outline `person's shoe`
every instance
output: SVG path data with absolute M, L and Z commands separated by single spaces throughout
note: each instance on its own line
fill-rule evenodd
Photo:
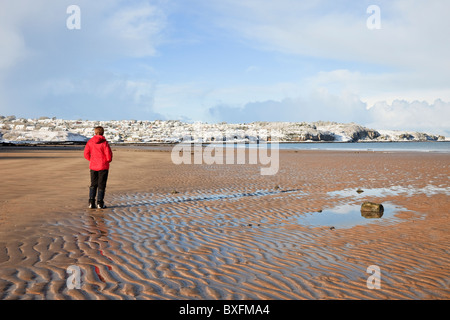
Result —
M 90 209 L 94 209 L 96 208 L 96 204 L 95 199 L 96 198 L 97 188 L 95 187 L 90 187 L 89 190 L 89 207 Z
M 94 209 L 96 208 L 95 199 L 89 199 L 89 209 Z
M 98 190 L 98 191 L 97 208 L 99 209 L 103 209 L 107 207 L 104 205 L 104 201 L 103 201 L 105 193 L 105 190 Z
M 97 201 L 97 209 L 105 209 L 106 207 L 103 201 Z

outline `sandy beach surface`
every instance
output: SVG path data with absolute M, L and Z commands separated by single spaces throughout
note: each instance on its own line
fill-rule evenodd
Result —
M 82 147 L 76 149 L 0 148 L 0 300 L 31 299 L 263 299 L 450 299 L 450 155 L 445 153 L 407 152 L 280 151 L 279 172 L 274 175 L 260 175 L 260 165 L 248 164 L 212 165 L 174 164 L 171 160 L 170 148 L 150 150 L 135 148 L 113 147 L 114 157 L 111 167 L 105 201 L 109 208 L 102 211 L 87 209 L 89 178 L 88 162 L 83 158 Z M 383 203 L 385 211 L 380 219 L 362 218 L 359 208 L 364 201 Z M 80 269 L 80 289 L 68 289 L 69 265 Z M 373 274 L 373 265 L 380 271 Z

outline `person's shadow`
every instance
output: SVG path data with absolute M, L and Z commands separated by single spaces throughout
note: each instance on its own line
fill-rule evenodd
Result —
M 104 217 L 102 215 L 94 214 L 90 214 L 88 217 L 88 222 L 87 224 L 88 230 L 91 234 L 88 240 L 92 242 L 91 248 L 98 246 L 100 255 L 101 255 L 112 262 L 114 261 L 104 253 L 104 250 L 108 248 L 110 240 L 108 236 L 108 229 L 105 223 Z M 101 271 L 99 266 L 95 265 L 94 267 L 94 271 L 98 277 L 99 280 L 106 283 L 106 279 L 102 276 Z M 108 270 L 112 270 L 111 264 L 104 264 Z

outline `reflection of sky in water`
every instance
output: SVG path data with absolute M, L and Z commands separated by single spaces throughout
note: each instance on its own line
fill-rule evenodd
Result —
M 387 188 L 378 188 L 366 189 L 362 188 L 363 192 L 358 194 L 355 189 L 347 189 L 330 192 L 328 192 L 328 195 L 334 197 L 354 197 L 361 198 L 367 196 L 373 196 L 377 197 L 390 196 L 402 195 L 407 196 L 413 196 L 419 194 L 424 194 L 428 196 L 440 193 L 450 195 L 450 187 L 439 187 L 431 185 L 427 185 L 426 187 L 422 188 L 406 187 L 398 186 L 394 186 Z
M 394 186 L 387 188 L 378 188 L 366 189 L 362 187 L 363 193 L 358 193 L 356 188 L 347 189 L 328 192 L 327 195 L 332 201 L 340 204 L 330 208 L 323 208 L 321 212 L 298 213 L 291 218 L 277 222 L 263 217 L 257 221 L 249 220 L 248 217 L 236 218 L 233 212 L 223 211 L 223 207 L 214 207 L 214 203 L 209 204 L 210 201 L 224 201 L 229 202 L 240 201 L 244 199 L 256 199 L 260 197 L 271 196 L 275 199 L 281 199 L 287 195 L 296 196 L 308 196 L 305 192 L 299 189 L 281 190 L 256 190 L 236 193 L 225 189 L 214 190 L 210 192 L 185 195 L 174 195 L 138 194 L 130 197 L 129 195 L 116 199 L 124 203 L 112 207 L 112 209 L 123 207 L 133 208 L 139 214 L 141 221 L 150 224 L 170 221 L 170 224 L 183 227 L 186 223 L 181 220 L 175 220 L 188 214 L 192 218 L 199 218 L 189 221 L 190 225 L 215 226 L 260 226 L 270 226 L 275 227 L 289 223 L 315 227 L 319 226 L 345 228 L 372 223 L 396 223 L 401 220 L 395 217 L 396 213 L 410 211 L 405 208 L 389 202 L 383 202 L 382 197 L 400 195 L 409 197 L 419 194 L 425 194 L 429 196 L 435 194 L 443 194 L 450 195 L 450 187 L 429 185 L 419 189 L 411 187 Z M 373 201 L 383 204 L 384 210 L 383 215 L 379 218 L 366 218 L 361 215 L 361 204 L 365 201 Z M 262 216 L 271 214 L 276 208 L 260 211 Z M 214 219 L 202 219 L 205 215 L 214 217 Z M 377 200 L 370 200 L 371 197 L 381 199 Z M 158 207 L 158 214 L 153 210 Z M 189 203 L 196 204 L 190 207 Z M 415 217 L 420 219 L 420 214 Z M 148 211 L 152 213 L 147 216 Z
M 409 211 L 404 208 L 390 203 L 382 203 L 384 207 L 384 212 L 381 218 L 366 218 L 362 216 L 360 211 L 362 202 L 359 204 L 345 204 L 330 208 L 325 209 L 321 212 L 307 213 L 296 218 L 300 224 L 315 226 L 327 226 L 344 227 L 348 228 L 358 225 L 377 222 L 394 222 L 398 221 L 394 216 L 397 212 L 404 211 Z M 340 190 L 326 193 L 333 198 L 342 198 L 363 199 L 369 197 L 378 197 L 395 196 L 400 195 L 410 197 L 419 194 L 423 194 L 430 196 L 437 194 L 443 194 L 450 195 L 450 187 L 440 187 L 431 185 L 427 185 L 425 188 L 420 188 L 397 186 L 392 186 L 388 188 L 378 188 L 366 189 L 362 188 L 363 192 L 358 193 L 355 188 Z
M 403 151 L 426 152 L 435 152 L 450 153 L 450 143 L 446 141 L 438 142 L 431 141 L 423 142 L 415 142 L 409 141 L 407 142 L 369 142 L 347 143 L 325 142 L 314 142 L 292 143 L 279 143 L 280 149 L 309 150 L 326 150 L 359 151 L 381 151 L 390 152 Z
M 361 209 L 361 205 L 357 204 L 347 204 L 341 205 L 331 208 L 325 209 L 321 212 L 315 212 L 302 214 L 296 217 L 295 218 L 298 224 L 310 226 L 322 226 L 348 228 L 369 223 L 386 222 L 394 222 L 399 221 L 393 216 L 400 211 L 409 211 L 404 208 L 390 203 L 383 203 L 384 212 L 381 218 L 366 218 L 362 216 L 360 209 Z

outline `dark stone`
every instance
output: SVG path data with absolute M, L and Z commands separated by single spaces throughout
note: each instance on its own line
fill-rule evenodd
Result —
M 361 207 L 361 215 L 366 218 L 380 218 L 382 217 L 384 212 L 384 208 L 382 204 L 379 204 L 371 202 L 364 202 Z

